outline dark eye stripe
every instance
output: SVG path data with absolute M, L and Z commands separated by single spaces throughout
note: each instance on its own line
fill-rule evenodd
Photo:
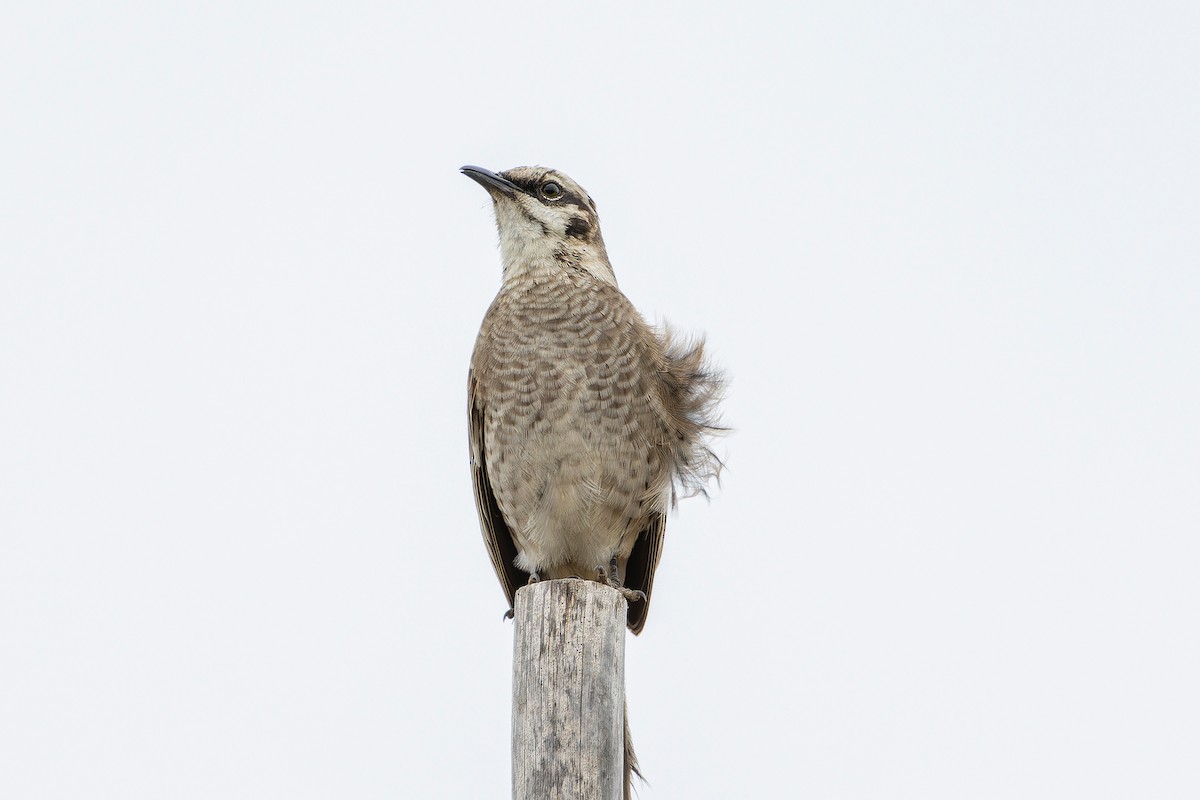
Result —
M 581 239 L 587 239 L 591 227 L 589 221 L 581 217 L 573 217 L 565 229 L 566 236 Z

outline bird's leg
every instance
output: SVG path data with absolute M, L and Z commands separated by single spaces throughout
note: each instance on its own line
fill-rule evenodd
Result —
M 630 603 L 647 600 L 646 592 L 625 588 L 622 584 L 619 577 L 617 558 L 614 553 L 607 570 L 602 567 L 597 567 L 597 581 L 615 589 Z

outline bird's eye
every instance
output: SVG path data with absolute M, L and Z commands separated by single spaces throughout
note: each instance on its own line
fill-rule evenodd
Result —
M 543 184 L 540 190 L 543 197 L 548 200 L 557 200 L 563 196 L 563 188 L 557 183 L 552 181 Z

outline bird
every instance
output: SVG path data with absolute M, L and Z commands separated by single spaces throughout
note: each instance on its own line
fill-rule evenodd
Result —
M 723 465 L 710 444 L 723 430 L 717 414 L 726 379 L 706 358 L 703 338 L 682 337 L 668 327 L 652 328 L 619 288 L 607 254 L 594 201 L 580 185 L 561 171 L 542 167 L 518 167 L 498 173 L 476 166 L 463 166 L 461 172 L 481 185 L 492 197 L 502 264 L 501 288 L 484 316 L 471 359 L 468 380 L 470 462 L 478 514 L 487 550 L 511 608 L 518 588 L 537 580 L 577 577 L 597 580 L 618 589 L 628 600 L 626 625 L 636 635 L 645 627 L 655 574 L 662 553 L 667 514 L 680 495 L 702 494 Z M 626 787 L 637 768 L 626 725 Z

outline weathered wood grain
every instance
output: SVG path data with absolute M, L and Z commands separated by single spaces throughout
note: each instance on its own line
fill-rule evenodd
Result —
M 517 591 L 514 606 L 514 663 L 512 736 L 513 752 L 513 799 L 519 800 L 621 800 L 623 795 L 624 665 L 626 602 L 616 590 L 591 580 L 565 579 L 538 582 Z

